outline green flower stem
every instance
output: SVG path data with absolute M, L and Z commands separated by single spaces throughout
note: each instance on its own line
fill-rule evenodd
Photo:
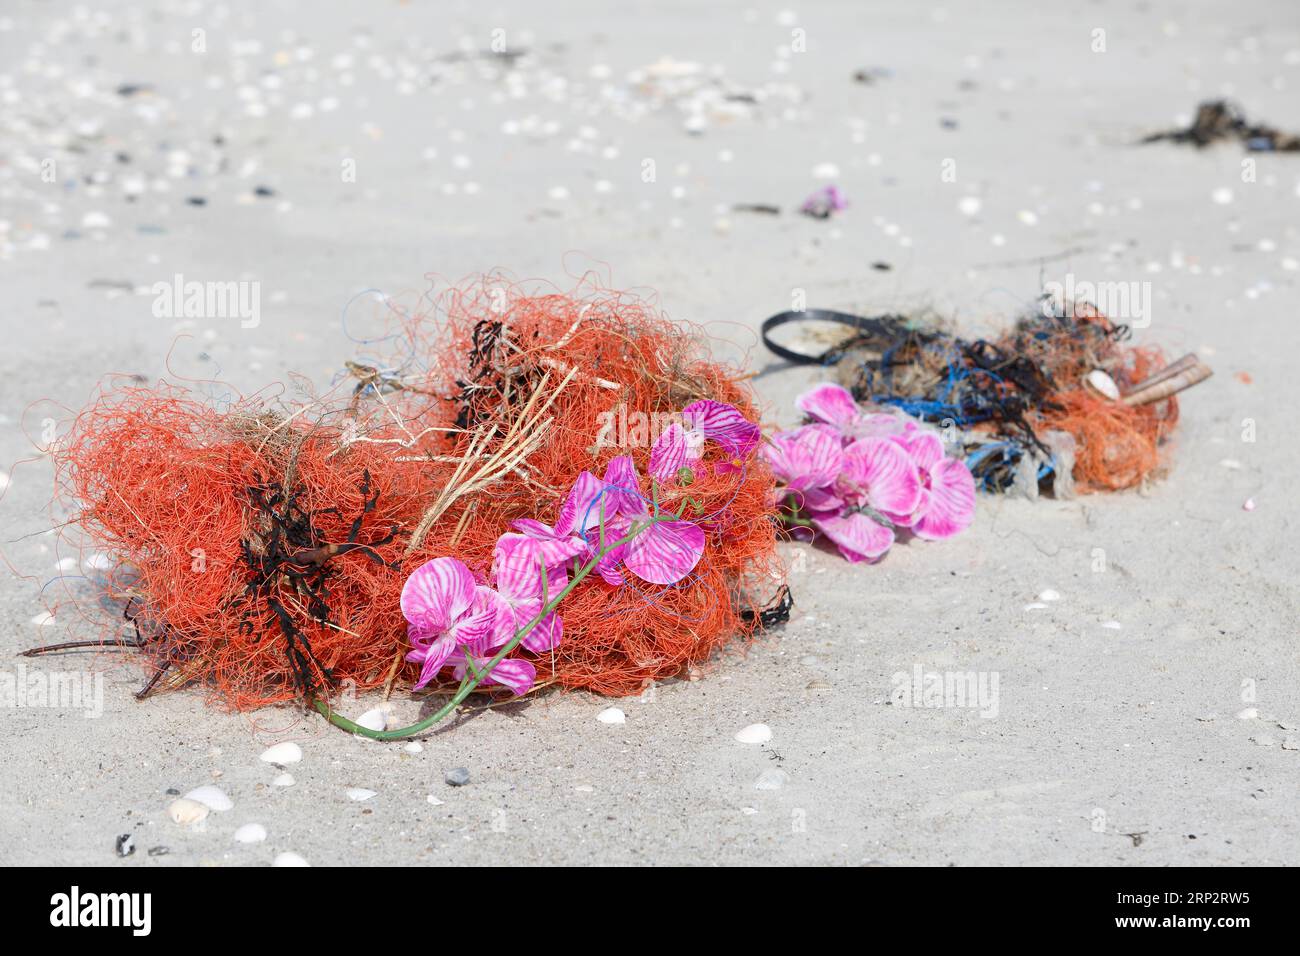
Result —
M 591 560 L 576 571 L 571 581 L 552 599 L 546 600 L 546 573 L 543 567 L 543 606 L 538 615 L 520 629 L 481 670 L 475 668 L 470 655 L 466 653 L 467 669 L 466 678 L 450 701 L 430 716 L 414 724 L 393 730 L 377 731 L 363 727 L 334 712 L 327 701 L 318 699 L 312 705 L 332 724 L 346 731 L 382 741 L 403 739 L 422 732 L 450 715 L 508 654 L 516 648 L 534 627 L 556 608 L 563 600 L 598 564 L 608 553 L 629 542 L 645 530 L 664 518 L 656 516 L 644 525 L 634 525 L 628 534 L 607 547 L 604 546 L 604 522 L 601 523 L 601 547 Z

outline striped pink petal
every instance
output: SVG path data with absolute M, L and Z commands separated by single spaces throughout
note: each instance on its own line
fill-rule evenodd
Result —
M 858 407 L 851 394 L 841 386 L 830 383 L 822 383 L 796 398 L 796 405 L 806 413 L 817 420 L 846 431 L 854 422 L 858 414 Z
M 455 638 L 448 633 L 436 638 L 426 645 L 416 647 L 405 656 L 405 660 L 421 664 L 421 671 L 414 689 L 420 689 L 427 685 L 444 665 L 456 647 Z
M 504 685 L 517 696 L 527 693 L 536 682 L 536 670 L 533 664 L 527 660 L 516 658 L 508 658 L 499 662 L 484 679 L 483 683 Z M 456 665 L 453 673 L 458 680 L 464 679 L 467 669 L 464 655 L 459 653 L 450 660 Z M 491 657 L 474 657 L 475 668 L 482 670 L 490 663 Z
M 705 539 L 704 532 L 694 524 L 684 521 L 659 521 L 640 533 L 627 545 L 623 560 L 627 569 L 647 582 L 664 585 L 675 584 L 691 572 L 703 554 Z
M 556 612 L 552 611 L 536 624 L 520 642 L 526 649 L 535 653 L 542 653 L 552 649 L 561 643 L 563 632 L 562 620 Z M 543 607 L 541 598 L 520 602 L 514 606 L 514 613 L 516 629 L 521 629 L 529 624 L 536 617 Z
M 552 585 L 566 575 L 564 568 L 566 562 L 584 552 L 588 546 L 581 539 L 574 537 L 548 540 L 536 539 L 524 534 L 506 533 L 501 536 L 494 551 L 492 573 L 495 586 L 508 600 L 541 595 L 541 570 L 544 565 L 548 570 L 548 582 Z M 553 586 L 552 593 L 559 589 Z
M 946 458 L 930 469 L 930 486 L 924 492 L 912 530 L 920 538 L 934 540 L 946 538 L 965 530 L 972 523 L 975 509 L 975 487 L 973 477 L 964 462 L 954 458 Z
M 942 441 L 933 431 L 918 429 L 902 433 L 896 440 L 908 453 L 917 467 L 923 470 L 929 470 L 945 458 L 945 452 Z
M 731 456 L 746 457 L 757 447 L 761 437 L 761 431 L 758 426 L 750 422 L 732 405 L 710 400 L 701 400 L 688 405 L 682 412 L 683 419 L 689 429 L 700 431 L 705 438 L 715 441 Z
M 894 532 L 861 512 L 852 512 L 839 516 L 829 515 L 813 519 L 814 526 L 836 544 L 842 555 L 850 562 L 874 561 L 888 551 L 894 540 Z
M 844 477 L 850 485 L 865 496 L 866 503 L 878 511 L 909 515 L 916 507 L 920 499 L 922 484 L 917 470 L 907 452 L 895 442 L 886 438 L 855 439 L 844 451 L 845 461 Z
M 666 428 L 652 446 L 648 469 L 649 474 L 661 482 L 673 481 L 681 469 L 687 466 L 689 452 L 686 431 L 679 423 L 673 423 Z M 700 456 L 697 449 L 696 459 Z
M 778 480 L 794 491 L 823 487 L 833 482 L 843 466 L 842 439 L 835 429 L 827 425 L 809 425 L 787 432 L 779 433 L 773 437 L 770 444 L 764 446 L 763 453 Z
M 462 562 L 449 556 L 430 560 L 413 571 L 404 584 L 399 602 L 403 615 L 411 625 L 425 633 L 439 633 L 446 630 L 470 609 L 474 599 L 476 583 L 472 574 Z
M 476 590 L 474 605 L 471 613 L 456 623 L 451 632 L 459 644 L 472 648 L 476 653 L 483 653 L 498 648 L 512 638 L 516 630 L 513 613 L 509 604 L 495 589 L 480 585 Z
M 604 509 L 607 525 L 611 519 L 617 516 L 633 517 L 645 515 L 649 513 L 645 499 L 641 492 L 640 481 L 631 457 L 626 455 L 613 458 L 607 467 L 604 478 Z
M 599 500 L 604 487 L 603 483 L 589 471 L 583 471 L 574 482 L 563 504 L 554 530 L 557 535 L 564 536 L 579 534 L 599 525 L 600 517 Z

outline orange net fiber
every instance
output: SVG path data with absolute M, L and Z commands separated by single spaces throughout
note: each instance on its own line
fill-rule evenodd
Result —
M 119 389 L 104 394 L 73 422 L 69 437 L 53 451 L 57 481 L 88 544 L 114 557 L 103 584 L 130 623 L 151 675 L 144 692 L 195 683 L 235 710 L 328 696 L 344 686 L 371 689 L 416 677 L 398 598 L 409 572 L 432 557 L 455 556 L 485 580 L 497 539 L 519 517 L 553 522 L 564 494 L 583 469 L 599 474 L 615 455 L 631 454 L 643 474 L 655 433 L 687 404 L 701 397 L 728 402 L 754 422 L 758 416 L 744 375 L 710 360 L 699 337 L 635 297 L 602 289 L 540 294 L 489 277 L 451 289 L 420 316 L 395 316 L 405 358 L 393 369 L 349 363 L 349 393 L 278 406 L 252 397 L 220 410 L 173 386 Z M 694 573 L 674 586 L 610 585 L 592 574 L 559 605 L 565 639 L 535 661 L 541 687 L 549 683 L 625 695 L 705 661 L 723 642 L 763 628 L 780 581 L 771 511 L 774 478 L 756 457 L 729 471 L 717 448 L 708 451 L 688 488 L 666 490 L 660 504 L 674 511 L 688 493 L 707 544 Z

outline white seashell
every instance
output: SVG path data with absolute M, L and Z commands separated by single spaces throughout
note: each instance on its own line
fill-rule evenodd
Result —
M 1037 597 L 1039 601 L 1048 602 L 1056 601 L 1061 599 L 1060 593 L 1052 589 L 1046 589 L 1039 593 Z
M 310 865 L 304 858 L 297 854 L 292 852 L 284 852 L 275 857 L 272 865 L 276 867 L 310 867 Z
M 203 820 L 210 814 L 210 808 L 200 802 L 186 798 L 180 798 L 172 802 L 167 809 L 167 813 L 174 823 L 181 826 L 190 826 Z
M 1254 511 L 1256 507 L 1256 501 L 1252 498 L 1248 498 L 1243 502 L 1242 507 L 1243 510 L 1249 512 Z
M 769 742 L 772 738 L 772 731 L 766 724 L 759 723 L 749 725 L 741 729 L 734 737 L 738 742 L 749 744 L 763 744 Z
M 754 784 L 754 789 L 762 791 L 772 791 L 781 789 L 790 779 L 789 774 L 777 768 L 769 768 L 762 773 Z
M 68 557 L 60 560 L 56 565 L 56 569 L 61 572 L 72 571 L 78 567 L 78 561 L 74 558 Z
M 412 741 L 404 745 L 404 749 L 407 753 L 416 754 L 423 752 L 423 745 L 418 741 Z
M 261 842 L 267 838 L 267 831 L 263 825 L 255 823 L 250 823 L 242 826 L 235 831 L 234 838 L 236 842 L 247 844 Z
M 10 478 L 8 474 L 0 470 L 0 492 L 7 488 L 10 482 Z
M 1025 611 L 1029 611 L 1047 609 L 1049 605 L 1039 602 L 1027 604 L 1024 608 Z
M 377 792 L 369 789 L 361 788 L 351 788 L 346 791 L 347 797 L 351 800 L 360 802 L 368 800 L 376 795 Z
M 55 622 L 54 616 L 47 611 L 43 611 L 31 619 L 31 623 L 38 626 L 53 626 Z
M 205 785 L 194 789 L 184 795 L 184 799 L 195 801 L 205 806 L 212 811 L 221 812 L 229 811 L 234 806 L 233 802 L 225 793 L 215 786 Z
M 294 776 L 286 772 L 278 775 L 272 780 L 272 786 L 285 787 L 293 786 L 295 782 Z
M 88 557 L 84 563 L 86 568 L 93 570 L 102 571 L 109 570 L 112 566 L 112 562 L 109 556 L 102 552 L 95 552 Z
M 1087 386 L 1104 397 L 1113 401 L 1119 400 L 1121 392 L 1111 376 L 1102 369 L 1092 369 L 1085 377 L 1084 381 Z
M 435 796 L 431 794 L 427 796 L 427 802 L 432 805 L 437 806 L 443 805 L 444 801 Z
M 1122 626 L 1120 622 L 1112 620 L 1104 622 L 1101 626 L 1104 628 L 1114 630 L 1120 630 Z
M 959 210 L 965 215 L 970 216 L 974 216 L 978 214 L 981 208 L 982 204 L 978 197 L 968 196 L 960 200 L 958 206 Z
M 603 724 L 623 724 L 626 720 L 626 715 L 619 707 L 608 707 L 598 713 L 596 719 Z
M 292 742 L 282 742 L 264 751 L 260 758 L 264 762 L 280 765 L 284 765 L 296 763 L 302 760 L 303 754 L 299 745 Z
M 1247 707 L 1237 713 L 1236 716 L 1238 719 L 1247 720 L 1257 719 L 1259 715 L 1258 709 L 1254 707 Z
M 376 708 L 367 711 L 353 721 L 354 723 L 366 729 L 377 732 L 387 730 L 388 715 L 382 709 Z

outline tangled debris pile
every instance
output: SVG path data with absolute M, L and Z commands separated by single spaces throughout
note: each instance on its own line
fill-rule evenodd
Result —
M 1034 498 L 1041 492 L 1066 497 L 1080 491 L 1117 490 L 1137 485 L 1157 471 L 1161 450 L 1179 417 L 1175 393 L 1209 377 L 1210 371 L 1191 355 L 1168 367 L 1159 349 L 1128 345 L 1131 330 L 1083 303 L 1060 304 L 1044 296 L 1041 309 L 1020 317 L 1008 331 L 995 339 L 965 340 L 936 323 L 895 314 L 870 318 L 823 310 L 780 313 L 763 323 L 764 341 L 772 352 L 791 361 L 835 365 L 837 378 L 859 402 L 895 409 L 940 426 L 948 447 L 959 447 L 979 486 L 991 491 L 1016 491 Z M 855 333 L 819 356 L 804 354 L 773 342 L 769 333 L 782 324 L 826 320 L 851 327 Z

